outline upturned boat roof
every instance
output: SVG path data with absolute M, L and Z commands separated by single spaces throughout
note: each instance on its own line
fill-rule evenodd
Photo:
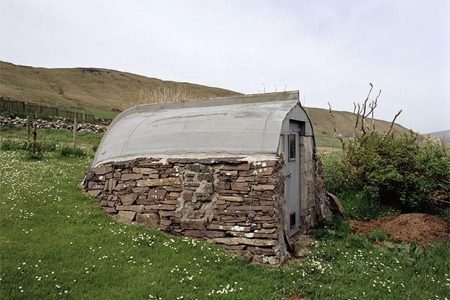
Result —
M 93 162 L 92 166 L 111 161 L 122 161 L 133 158 L 142 157 L 160 157 L 168 155 L 186 157 L 192 154 L 202 154 L 208 157 L 228 155 L 233 156 L 245 156 L 261 154 L 277 154 L 283 122 L 288 114 L 295 114 L 292 118 L 307 121 L 306 134 L 312 135 L 312 129 L 308 117 L 299 104 L 299 91 L 281 92 L 228 97 L 203 100 L 191 100 L 176 102 L 142 105 L 131 108 L 120 113 L 111 123 L 100 144 Z

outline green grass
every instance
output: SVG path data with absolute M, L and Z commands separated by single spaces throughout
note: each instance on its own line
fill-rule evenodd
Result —
M 340 200 L 345 209 L 345 216 L 347 219 L 366 220 L 374 219 L 392 215 L 400 214 L 401 212 L 394 208 L 380 204 L 380 202 L 374 200 L 363 192 L 353 191 L 348 191 L 339 195 Z
M 342 148 L 341 143 L 334 135 L 328 134 L 315 133 L 316 145 L 321 148 L 335 148 L 341 150 Z
M 103 213 L 98 204 L 80 190 L 79 184 L 90 162 L 90 158 L 64 158 L 55 153 L 46 153 L 41 161 L 23 160 L 23 154 L 18 151 L 0 151 L 0 299 L 22 298 L 27 299 L 57 298 L 61 295 L 74 299 L 149 298 L 175 299 L 183 295 L 185 299 L 277 299 L 297 295 L 323 299 L 351 299 L 355 297 L 367 299 L 442 299 L 449 294 L 450 245 L 442 243 L 425 250 L 421 255 L 398 249 L 376 248 L 365 238 L 350 234 L 347 223 L 338 220 L 330 223 L 316 233 L 319 241 L 311 256 L 282 269 L 272 269 L 252 264 L 224 252 L 214 245 L 195 240 L 171 236 L 153 229 L 118 223 Z
M 37 129 L 37 139 L 42 141 L 58 143 L 64 144 L 68 144 L 72 143 L 73 139 L 73 133 L 68 130 L 46 129 Z M 23 140 L 27 139 L 27 129 L 23 127 L 0 127 L 0 138 L 6 138 L 23 139 Z M 77 143 L 91 146 L 96 145 L 100 142 L 102 135 L 101 133 L 83 132 L 77 132 Z

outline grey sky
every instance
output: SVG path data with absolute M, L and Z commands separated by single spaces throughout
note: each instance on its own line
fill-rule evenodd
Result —
M 379 103 L 378 118 L 389 119 L 400 109 L 404 110 L 398 121 L 405 126 L 424 132 L 450 129 L 450 1 L 443 0 L 307 1 L 112 1 L 68 1 L 46 0 L 38 1 L 0 0 L 0 59 L 18 64 L 47 67 L 69 67 L 86 66 L 112 68 L 158 78 L 191 82 L 222 87 L 246 93 L 266 91 L 299 89 L 304 105 L 326 108 L 329 100 L 337 110 L 353 110 L 353 101 L 364 99 L 370 81 L 383 90 Z

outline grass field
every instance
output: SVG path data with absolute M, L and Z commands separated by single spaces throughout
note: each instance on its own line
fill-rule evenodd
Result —
M 61 144 L 69 144 L 73 142 L 73 133 L 68 130 L 46 129 L 37 129 L 37 139 L 41 141 L 50 142 Z M 0 127 L 0 138 L 5 139 L 27 139 L 27 129 L 23 127 Z M 93 146 L 99 144 L 102 136 L 103 135 L 99 133 L 87 132 L 77 132 L 77 143 L 87 146 Z
M 103 212 L 95 201 L 82 192 L 79 185 L 90 162 L 90 158 L 63 158 L 54 152 L 46 153 L 41 161 L 27 161 L 21 151 L 0 151 L 0 299 L 34 299 L 66 297 L 76 299 L 108 299 L 115 298 L 138 299 L 296 299 L 300 297 L 326 299 L 443 299 L 449 295 L 450 274 L 449 245 L 443 242 L 422 251 L 411 251 L 416 247 L 377 248 L 366 238 L 351 234 L 346 221 L 336 220 L 316 232 L 317 244 L 311 255 L 300 261 L 293 261 L 283 268 L 272 269 L 248 263 L 244 259 L 227 254 L 214 245 L 195 240 L 171 236 L 153 229 L 117 223 Z

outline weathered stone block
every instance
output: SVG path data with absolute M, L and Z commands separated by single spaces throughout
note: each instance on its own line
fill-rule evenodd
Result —
M 236 181 L 237 182 L 252 182 L 256 179 L 252 176 L 241 176 L 237 178 Z
M 223 245 L 224 249 L 229 250 L 227 251 L 237 252 L 241 252 L 247 248 L 249 246 L 243 245 Z
M 181 185 L 174 185 L 170 186 L 164 186 L 165 189 L 169 192 L 181 192 L 182 190 L 182 189 Z
M 179 204 L 179 200 L 168 200 L 166 199 L 162 201 L 161 200 L 161 204 L 179 205 L 177 204 Z
M 250 239 L 241 237 L 231 237 L 229 238 L 216 238 L 212 239 L 217 243 L 229 245 L 239 245 L 239 244 L 255 246 L 268 247 L 277 245 L 277 241 L 275 240 L 254 239 Z
M 247 221 L 247 218 L 244 216 L 225 216 L 221 215 L 217 217 L 218 221 L 226 223 L 230 223 L 243 222 Z
M 240 226 L 225 225 L 215 224 L 209 224 L 207 227 L 208 229 L 217 230 L 231 231 L 242 232 L 248 232 L 250 231 L 250 227 Z
M 97 175 L 103 175 L 107 173 L 112 172 L 112 167 L 106 166 L 101 166 L 94 168 L 92 171 Z
M 168 194 L 168 198 L 171 199 L 179 199 L 181 195 L 181 192 L 171 192 Z
M 252 187 L 253 190 L 258 191 L 274 190 L 275 188 L 275 186 L 273 185 L 256 185 Z
M 154 213 L 146 213 L 144 214 L 137 214 L 136 216 L 136 220 L 137 224 L 142 225 L 148 226 L 156 228 L 158 227 L 160 222 L 160 218 L 158 214 Z
M 95 190 L 104 189 L 104 185 L 99 183 L 100 182 L 90 181 L 88 184 L 88 189 L 91 190 Z
M 256 238 L 271 239 L 275 239 L 279 236 L 276 234 L 261 233 L 255 232 L 244 233 L 244 237 L 249 238 Z
M 145 205 L 145 209 L 146 211 L 151 210 L 174 210 L 176 209 L 176 205 L 161 204 L 157 204 L 155 205 Z
M 144 176 L 141 174 L 122 174 L 121 176 L 121 180 L 125 181 L 130 180 L 135 180 L 140 179 Z
M 274 210 L 274 207 L 272 206 L 261 206 L 244 205 L 240 206 L 230 206 L 226 209 L 229 211 L 264 211 L 268 212 Z
M 218 196 L 218 200 L 221 200 L 225 202 L 242 202 L 244 201 L 243 197 L 235 196 Z
M 267 255 L 271 256 L 275 255 L 275 250 L 271 248 L 263 248 L 252 246 L 248 246 L 247 249 L 248 251 L 249 249 L 250 253 L 260 255 Z
M 139 194 L 148 192 L 149 191 L 149 187 L 133 187 L 132 189 L 133 193 Z
M 273 228 L 269 229 L 261 229 L 253 231 L 256 233 L 260 233 L 269 234 L 275 233 L 276 229 L 277 228 Z
M 273 218 L 269 216 L 261 215 L 259 215 L 253 218 L 255 219 L 252 220 L 257 221 L 269 221 L 273 220 Z
M 95 197 L 96 197 L 103 191 L 101 190 L 89 190 L 88 192 L 90 196 Z
M 274 172 L 274 168 L 270 167 L 266 167 L 268 168 L 260 168 L 256 169 L 256 175 L 261 176 L 265 176 L 270 175 Z
M 157 169 L 151 168 L 140 168 L 136 167 L 134 168 L 133 169 L 133 173 L 143 174 L 147 175 L 150 174 L 158 174 L 159 171 Z
M 163 220 L 161 217 L 160 221 L 160 225 L 163 226 L 170 226 L 172 224 L 172 220 L 164 218 Z
M 249 184 L 246 182 L 234 182 L 230 184 L 232 185 L 231 186 L 232 190 L 239 191 L 250 191 Z
M 132 194 L 121 195 L 120 198 L 121 201 L 123 205 L 132 205 L 135 201 L 137 197 L 137 194 L 132 193 Z
M 181 228 L 184 229 L 195 229 L 200 230 L 205 229 L 205 221 L 203 220 L 182 220 L 181 223 Z
M 248 170 L 250 169 L 250 165 L 246 163 L 243 163 L 239 164 L 230 164 L 222 165 L 217 169 L 224 170 L 231 170 L 229 171 L 238 170 Z
M 138 187 L 145 186 L 150 186 L 148 187 L 157 186 L 166 186 L 181 185 L 181 182 L 179 178 L 175 178 L 171 177 L 170 178 L 154 179 L 147 179 L 137 180 L 137 185 Z
M 115 208 L 119 211 L 133 211 L 139 213 L 143 213 L 144 211 L 144 205 L 130 205 L 126 206 L 124 205 L 120 205 Z
M 193 237 L 198 238 L 215 238 L 222 237 L 226 234 L 222 231 L 202 230 L 185 230 L 184 233 L 185 236 Z
M 136 214 L 136 212 L 128 211 L 119 211 L 117 217 L 118 221 L 127 223 L 131 223 L 134 219 Z
M 118 183 L 114 189 L 116 191 L 120 191 L 125 190 L 129 188 L 132 188 L 132 185 L 130 184 L 123 183 L 119 183 L 119 185 Z
M 110 191 L 114 190 L 115 186 L 116 188 L 117 180 L 115 179 L 111 179 L 107 180 L 105 187 L 106 190 Z
M 167 191 L 163 189 L 150 189 L 148 193 L 148 199 L 154 201 L 160 201 L 164 199 L 167 193 Z
M 182 217 L 182 213 L 181 212 L 173 211 L 165 211 L 161 210 L 160 212 L 159 210 L 159 216 L 160 214 L 161 218 L 166 218 L 171 217 L 180 218 Z
M 236 176 L 238 175 L 238 171 L 236 171 L 224 170 L 221 174 L 225 175 L 226 176 Z
M 109 214 L 115 213 L 117 212 L 115 208 L 113 207 L 103 207 L 103 208 L 106 213 L 111 213 Z

